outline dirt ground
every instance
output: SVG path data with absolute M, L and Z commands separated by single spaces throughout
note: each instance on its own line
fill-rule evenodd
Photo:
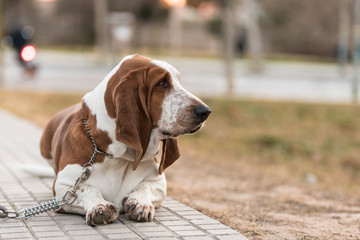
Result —
M 251 239 L 356 239 L 360 239 L 360 215 L 359 198 L 351 197 L 344 192 L 329 190 L 321 190 L 312 179 L 299 184 L 296 180 L 292 181 L 287 170 L 269 166 L 261 167 L 261 165 L 254 166 L 239 160 L 235 165 L 232 161 L 221 159 L 215 162 L 208 162 L 194 151 L 189 152 L 184 153 L 179 161 L 167 170 L 168 188 L 168 194 L 175 199 L 187 204 L 233 228 Z

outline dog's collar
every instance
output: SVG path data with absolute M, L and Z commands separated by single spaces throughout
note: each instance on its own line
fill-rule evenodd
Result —
M 86 130 L 91 141 L 93 145 L 94 149 L 92 156 L 89 162 L 90 163 L 92 164 L 94 161 L 97 154 L 102 154 L 110 158 L 110 159 L 113 158 L 113 155 L 103 151 L 99 150 L 93 137 L 90 132 L 90 130 L 87 125 L 88 122 L 87 119 L 83 119 L 83 122 Z

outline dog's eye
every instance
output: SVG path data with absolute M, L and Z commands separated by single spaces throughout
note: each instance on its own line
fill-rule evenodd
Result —
M 156 85 L 157 86 L 163 88 L 170 88 L 170 85 L 167 79 L 165 78 L 163 78 L 163 79 L 159 81 Z

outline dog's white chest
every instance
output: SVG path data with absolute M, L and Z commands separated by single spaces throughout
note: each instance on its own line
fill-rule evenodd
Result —
M 95 188 L 101 192 L 105 200 L 109 201 L 116 204 L 117 206 L 121 206 L 122 199 L 132 192 L 136 187 L 138 185 L 151 173 L 157 173 L 157 166 L 154 161 L 145 161 L 139 164 L 138 168 L 134 172 L 133 167 L 133 161 L 129 161 L 121 159 L 110 159 L 106 157 L 104 162 L 94 164 L 94 169 L 90 177 L 85 184 Z M 153 171 L 150 169 L 153 168 Z
M 105 200 L 112 202 L 119 206 L 121 200 L 133 190 L 143 179 L 138 176 L 134 176 L 132 168 L 132 162 L 120 159 L 113 159 L 105 158 L 104 162 L 94 164 L 94 169 L 90 177 L 85 184 L 95 188 L 102 193 Z

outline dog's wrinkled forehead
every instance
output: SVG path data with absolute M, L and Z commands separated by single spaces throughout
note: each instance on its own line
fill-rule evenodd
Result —
M 179 85 L 180 85 L 181 75 L 179 71 L 174 67 L 168 63 L 163 61 L 157 60 L 152 60 L 151 63 L 160 67 L 169 72 L 169 74 L 170 74 L 173 86 L 175 87 Z
M 118 71 L 120 76 L 124 76 L 125 75 L 130 71 L 145 67 L 146 67 L 150 68 L 152 59 L 139 55 L 130 55 L 126 57 L 120 62 Z
M 181 75 L 179 71 L 174 67 L 168 63 L 160 60 L 156 60 L 139 55 L 132 55 L 125 57 L 121 63 L 119 65 L 117 72 L 120 76 L 124 76 L 125 75 L 130 71 L 144 67 L 150 69 L 153 67 L 159 67 L 163 69 L 169 73 L 171 78 L 172 83 L 175 88 L 180 85 Z

